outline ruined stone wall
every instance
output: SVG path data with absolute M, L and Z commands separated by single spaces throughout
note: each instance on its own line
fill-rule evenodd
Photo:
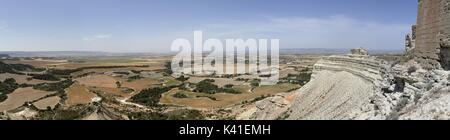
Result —
M 445 45 L 445 40 L 449 40 L 447 39 L 450 38 L 450 17 L 449 6 L 450 0 L 419 0 L 419 6 L 417 22 L 416 45 L 414 52 L 415 60 L 422 64 L 424 68 L 431 69 L 439 68 L 441 67 L 447 69 L 450 67 L 450 58 L 449 53 L 450 53 Z
M 441 64 L 444 69 L 449 70 L 450 70 L 450 0 L 441 0 L 441 10 L 440 14 L 441 22 L 441 32 L 439 37 L 437 38 L 440 40 L 440 44 L 441 48 L 440 50 Z

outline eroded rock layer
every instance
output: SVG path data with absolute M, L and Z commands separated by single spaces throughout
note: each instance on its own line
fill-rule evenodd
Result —
M 356 111 L 359 111 L 362 104 L 370 101 L 370 97 L 377 93 L 382 83 L 383 78 L 382 74 L 384 70 L 382 61 L 376 59 L 372 57 L 364 55 L 347 55 L 343 56 L 332 56 L 324 58 L 314 65 L 313 78 L 310 82 L 298 91 L 298 96 L 289 110 L 289 115 L 288 119 L 325 120 L 333 119 L 332 120 L 350 119 L 352 114 Z

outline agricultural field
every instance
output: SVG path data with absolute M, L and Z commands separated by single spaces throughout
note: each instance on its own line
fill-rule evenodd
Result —
M 96 96 L 97 95 L 91 92 L 84 86 L 77 83 L 76 83 L 67 89 L 67 96 L 66 105 L 71 106 L 82 104 L 87 104 L 93 102 L 93 100 Z
M 3 94 L 4 102 L 0 101 L 0 111 L 5 113 L 12 118 L 41 119 L 141 119 L 195 119 L 204 118 L 215 111 L 253 103 L 265 98 L 299 89 L 308 78 L 311 66 L 319 57 L 315 57 L 290 55 L 281 57 L 280 66 L 280 82 L 275 85 L 267 86 L 259 85 L 260 79 L 259 75 L 230 75 L 224 76 L 216 75 L 212 76 L 204 75 L 200 76 L 190 75 L 183 75 L 183 77 L 174 77 L 170 72 L 170 67 L 166 64 L 170 63 L 171 56 L 107 57 L 65 58 L 23 58 L 5 61 L 6 65 L 12 67 L 0 74 L 0 82 L 14 79 L 16 84 L 9 88 L 17 88 L 14 92 Z M 300 57 L 304 57 L 304 60 L 296 60 Z M 19 111 L 11 111 L 21 107 Z M 29 114 L 22 117 L 21 114 Z
M 160 102 L 163 104 L 176 105 L 184 106 L 193 108 L 202 109 L 213 109 L 224 108 L 228 107 L 247 102 L 251 102 L 253 99 L 261 97 L 268 97 L 274 95 L 278 93 L 286 92 L 297 89 L 301 86 L 298 85 L 290 84 L 279 84 L 281 85 L 267 86 L 263 86 L 255 88 L 252 90 L 250 86 L 242 86 L 235 88 L 242 93 L 237 94 L 223 93 L 210 94 L 204 93 L 199 93 L 181 90 L 179 89 L 174 89 L 164 94 L 163 95 Z M 175 94 L 179 94 L 186 95 L 186 97 L 180 98 L 174 97 Z
M 38 101 L 33 104 L 35 107 L 41 110 L 45 110 L 49 108 L 52 109 L 54 109 L 56 105 L 60 102 L 61 98 L 57 96 L 52 96 L 54 97 L 49 97 Z
M 14 91 L 13 93 L 9 94 L 8 93 L 8 98 L 3 102 L 0 103 L 0 112 L 12 110 L 22 106 L 23 105 L 27 102 L 32 102 L 51 94 L 52 94 L 52 92 L 37 90 L 34 89 L 30 87 L 26 88 L 20 88 Z

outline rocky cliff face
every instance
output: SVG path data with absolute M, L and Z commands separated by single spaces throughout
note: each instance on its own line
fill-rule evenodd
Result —
M 289 110 L 289 115 L 288 119 L 327 120 L 331 119 L 333 120 L 350 119 L 356 112 L 360 112 L 360 108 L 365 102 L 370 102 L 370 98 L 380 91 L 383 82 L 386 64 L 376 58 L 365 55 L 351 54 L 352 55 L 336 56 L 332 56 L 324 58 L 314 65 L 313 79 L 306 85 L 298 91 L 298 96 Z
M 367 51 L 360 49 L 354 49 L 350 55 L 335 56 L 325 57 L 314 65 L 313 77 L 311 81 L 294 94 L 295 98 L 292 102 L 287 102 L 280 96 L 269 98 L 257 103 L 258 108 L 254 112 L 252 118 L 257 119 L 311 119 L 402 119 L 450 119 L 450 113 L 450 66 L 450 0 L 419 0 L 419 5 L 417 25 L 412 27 L 412 34 L 406 37 L 406 57 L 410 58 L 410 62 L 389 66 L 384 62 L 368 55 Z
M 362 113 L 355 115 L 354 119 L 394 119 L 392 120 L 401 119 L 443 119 L 442 114 L 450 114 L 450 100 L 447 100 L 448 96 L 450 93 L 448 89 L 450 88 L 449 79 L 450 72 L 442 70 L 427 70 L 421 67 L 421 65 L 414 61 L 411 61 L 406 63 L 397 65 L 392 68 L 392 72 L 390 74 L 395 78 L 390 80 L 390 86 L 386 89 L 372 97 L 372 101 L 365 104 L 362 108 L 367 108 Z
M 306 120 L 383 120 L 390 119 L 394 120 L 401 119 L 450 119 L 450 71 L 440 70 L 427 70 L 418 63 L 414 61 L 398 64 L 392 66 L 383 61 L 367 55 L 349 54 L 350 55 L 331 56 L 323 58 L 315 64 L 311 81 L 299 90 L 292 93 L 283 93 L 273 97 L 257 102 L 248 119 L 271 120 L 275 119 Z
M 367 51 L 360 49 L 354 49 L 350 55 L 339 55 L 326 57 L 317 62 L 314 67 L 311 81 L 299 90 L 291 94 L 286 93 L 260 101 L 256 103 L 256 109 L 250 119 L 309 119 L 317 120 L 318 119 L 350 119 L 356 112 L 360 112 L 360 108 L 364 103 L 369 102 L 371 97 L 378 92 L 380 92 L 384 82 L 384 74 L 386 70 L 384 62 L 373 57 L 367 55 Z

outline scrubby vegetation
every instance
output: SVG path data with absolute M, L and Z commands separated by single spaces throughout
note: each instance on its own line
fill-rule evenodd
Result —
M 196 110 L 177 110 L 166 113 L 150 112 L 149 113 L 145 112 L 136 112 L 128 113 L 128 117 L 133 120 L 202 120 L 205 118 L 200 111 Z
M 253 87 L 259 87 L 260 85 L 261 80 L 259 79 L 254 79 L 250 81 L 250 85 Z
M 112 73 L 116 74 L 129 75 L 131 73 L 124 71 L 116 71 Z
M 174 87 L 155 87 L 157 88 L 152 88 L 143 90 L 139 93 L 131 98 L 132 102 L 152 107 L 158 106 L 159 101 L 163 93 L 164 93 L 172 89 Z
M 49 70 L 49 74 L 61 76 L 70 76 L 72 73 L 77 72 L 88 69 L 106 69 L 119 68 L 136 67 L 148 67 L 148 65 L 143 65 L 141 66 L 99 66 L 85 67 L 74 69 L 55 69 Z
M 132 76 L 128 78 L 128 82 L 129 80 L 130 82 L 134 80 L 142 79 L 143 77 L 139 75 L 134 75 L 136 76 Z
M 233 89 L 233 85 L 225 85 L 224 87 L 220 88 L 216 85 L 212 83 L 216 81 L 212 79 L 206 79 L 196 84 L 196 89 L 195 87 L 194 92 L 198 92 L 211 94 L 220 93 L 225 93 L 240 94 L 241 92 L 237 90 Z
M 61 81 L 62 82 L 52 83 L 44 83 L 38 84 L 33 86 L 34 89 L 46 91 L 65 91 L 63 90 L 71 86 L 74 82 L 70 79 L 67 80 Z
M 218 100 L 214 97 L 208 96 L 195 96 L 198 98 L 202 98 L 203 97 L 211 99 L 210 100 L 216 101 Z
M 130 70 L 131 72 L 137 74 L 141 74 L 142 71 L 138 70 Z
M 189 80 L 190 77 L 186 77 L 183 75 L 182 75 L 179 77 L 175 79 L 182 82 L 188 81 L 186 80 Z
M 32 76 L 32 78 L 41 80 L 54 81 L 58 81 L 61 79 L 53 75 L 49 74 L 43 74 L 41 75 L 36 75 Z
M 72 107 L 68 109 L 63 109 L 59 107 L 57 107 L 54 109 L 49 109 L 42 111 L 40 111 L 38 115 L 33 119 L 38 120 L 73 120 L 80 119 L 85 116 L 85 115 L 91 111 L 89 107 L 83 106 L 78 106 Z
M 173 97 L 178 98 L 188 98 L 188 96 L 180 92 L 179 92 L 175 94 L 174 93 Z
M 307 83 L 311 80 L 311 73 L 305 72 L 301 72 L 303 73 L 295 74 L 287 74 L 289 75 L 285 78 L 281 80 L 284 81 L 288 83 L 297 84 L 303 85 Z
M 164 75 L 167 76 L 173 74 L 173 72 L 171 68 L 171 62 L 166 62 L 164 66 L 165 66 L 165 69 L 163 71 Z
M 39 69 L 34 67 L 30 65 L 20 64 L 7 64 L 3 62 L 0 61 L 0 73 L 5 73 L 20 74 L 24 74 L 19 71 L 43 71 L 43 69 Z
M 13 92 L 15 91 L 13 90 L 15 90 L 20 86 L 16 83 L 15 79 L 10 78 L 8 79 L 7 79 L 2 82 L 0 80 L 0 102 L 2 102 L 7 99 L 7 94 L 9 94 Z
M 218 86 L 213 84 L 214 80 L 210 79 L 206 79 L 202 81 L 197 84 L 195 90 L 194 88 L 194 92 L 199 92 L 211 94 L 215 94 L 215 93 L 219 92 L 219 88 Z
M 228 84 L 226 85 L 222 88 L 220 88 L 220 92 L 228 93 L 235 94 L 241 94 L 241 92 L 233 88 L 235 86 L 231 84 Z
M 54 75 L 64 76 L 65 75 L 67 76 L 71 74 L 72 73 L 79 71 L 82 71 L 78 69 L 54 69 L 52 70 L 51 70 L 47 73 Z

